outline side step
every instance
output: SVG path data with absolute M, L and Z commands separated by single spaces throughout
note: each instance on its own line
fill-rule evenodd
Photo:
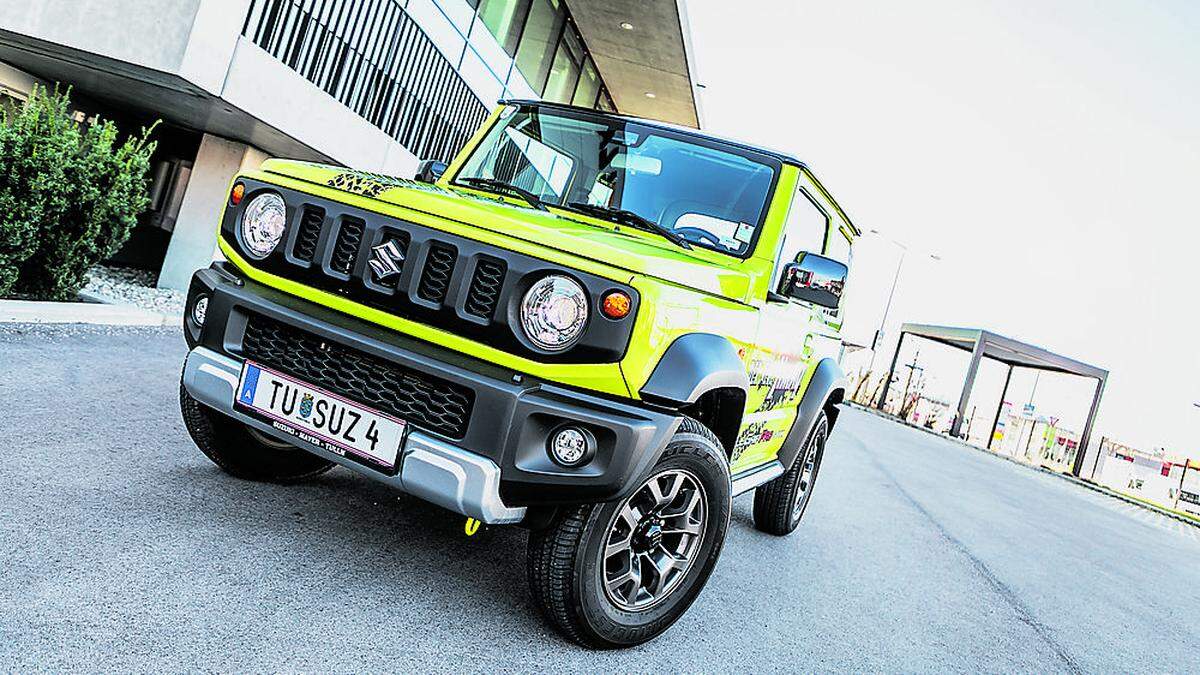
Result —
M 754 489 L 776 478 L 784 473 L 784 467 L 777 459 L 769 463 L 740 472 L 732 478 L 732 493 L 734 497 Z

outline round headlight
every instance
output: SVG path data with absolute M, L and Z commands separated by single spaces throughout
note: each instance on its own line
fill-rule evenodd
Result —
M 276 193 L 268 192 L 257 196 L 249 202 L 241 218 L 241 232 L 243 245 L 251 256 L 260 259 L 265 258 L 274 250 L 283 236 L 286 225 L 286 208 L 282 197 Z
M 570 346 L 581 336 L 588 318 L 588 301 L 584 289 L 575 280 L 559 275 L 551 275 L 538 280 L 523 297 L 520 313 L 521 324 L 528 339 L 540 348 L 550 351 L 560 351 Z

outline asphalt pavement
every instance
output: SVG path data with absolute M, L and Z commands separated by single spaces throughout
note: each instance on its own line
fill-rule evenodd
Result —
M 806 520 L 792 537 L 779 539 L 752 530 L 750 495 L 737 499 L 725 551 L 704 593 L 677 625 L 649 645 L 622 652 L 588 653 L 561 639 L 543 624 L 526 592 L 523 530 L 497 527 L 467 539 L 461 518 L 337 468 L 310 483 L 286 487 L 240 481 L 221 473 L 191 445 L 178 415 L 176 393 L 185 346 L 177 330 L 88 327 L 29 327 L 0 325 L 0 671 L 663 671 L 803 671 L 1180 672 L 1200 669 L 1200 539 L 1199 530 L 1060 480 L 857 411 L 847 410 L 832 437 Z

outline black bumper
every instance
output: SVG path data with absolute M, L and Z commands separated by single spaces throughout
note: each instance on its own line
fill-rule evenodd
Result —
M 412 382 L 417 394 L 446 390 L 453 392 L 454 414 L 466 400 L 465 418 L 457 421 L 417 403 L 411 424 L 462 449 L 492 459 L 501 469 L 500 495 L 511 506 L 531 506 L 595 502 L 618 498 L 653 464 L 680 421 L 673 414 L 548 383 L 372 324 L 246 279 L 228 265 L 217 264 L 194 275 L 189 291 L 187 308 L 202 293 L 210 297 L 203 329 L 196 325 L 185 311 L 184 332 L 190 348 L 200 345 L 235 358 L 251 358 L 312 383 L 372 405 L 362 397 L 363 387 L 371 387 L 370 396 L 381 395 L 371 384 L 371 365 L 393 373 L 388 382 Z M 295 337 L 298 350 L 314 344 L 353 356 L 355 382 L 347 383 L 345 375 L 310 366 L 311 361 L 288 357 L 274 364 L 252 351 L 260 348 L 261 338 L 247 340 L 248 328 L 257 332 L 264 323 L 275 327 L 275 335 Z M 582 468 L 568 469 L 551 462 L 546 450 L 547 436 L 568 422 L 588 429 L 596 439 L 596 457 Z M 412 401 L 414 391 L 406 391 L 403 396 Z

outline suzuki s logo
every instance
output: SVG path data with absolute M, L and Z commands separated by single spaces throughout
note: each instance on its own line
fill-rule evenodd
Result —
M 390 240 L 371 249 L 371 257 L 369 261 L 369 265 L 373 272 L 376 281 L 384 283 L 399 275 L 406 256 L 395 240 Z

